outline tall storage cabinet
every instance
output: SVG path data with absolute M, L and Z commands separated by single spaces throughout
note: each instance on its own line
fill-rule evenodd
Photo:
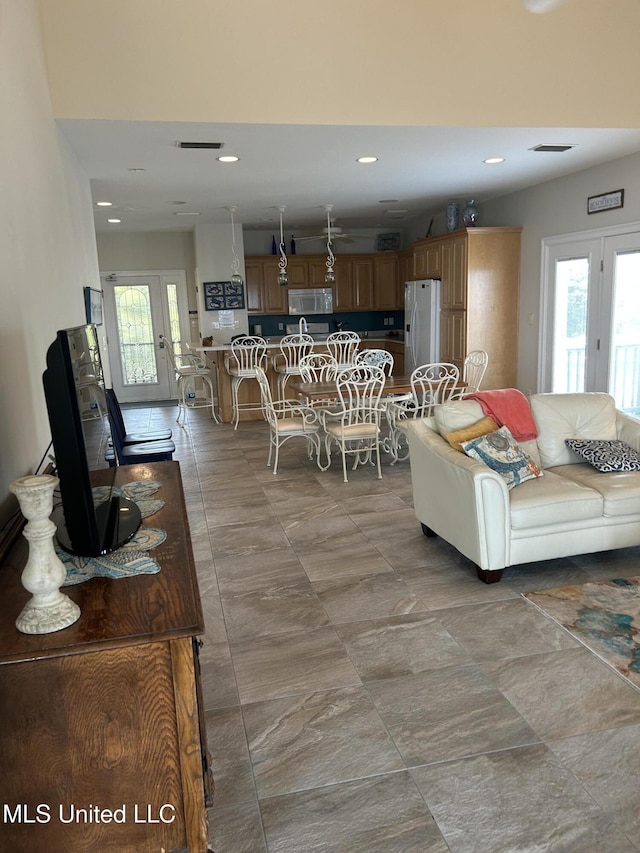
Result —
M 482 388 L 515 387 L 517 379 L 517 333 L 521 227 L 476 228 L 460 230 L 416 243 L 414 269 L 420 269 L 425 277 L 441 277 L 440 360 L 457 364 L 461 371 L 466 353 L 476 349 L 484 349 L 490 357 Z

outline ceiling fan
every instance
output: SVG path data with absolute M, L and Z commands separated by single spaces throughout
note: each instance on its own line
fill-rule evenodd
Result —
M 297 242 L 315 240 L 322 240 L 325 244 L 329 239 L 333 242 L 351 243 L 355 240 L 360 239 L 367 239 L 368 235 L 364 235 L 345 233 L 341 227 L 335 225 L 335 219 L 331 218 L 331 212 L 334 205 L 322 205 L 327 213 L 327 225 L 322 229 L 322 233 L 313 235 L 301 236 L 295 238 Z

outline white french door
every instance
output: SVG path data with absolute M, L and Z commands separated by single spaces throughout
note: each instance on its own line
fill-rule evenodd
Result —
M 546 334 L 543 345 L 543 388 L 555 392 L 606 391 L 614 397 L 619 408 L 640 417 L 640 249 L 640 230 L 629 233 L 580 239 L 574 238 L 548 240 L 545 249 Z
M 117 273 L 101 276 L 103 290 L 109 357 L 113 387 L 120 402 L 142 402 L 173 399 L 177 393 L 173 369 L 164 349 L 159 346 L 159 335 L 164 335 L 173 342 L 175 352 L 180 354 L 189 326 L 185 271 L 142 274 L 131 272 Z

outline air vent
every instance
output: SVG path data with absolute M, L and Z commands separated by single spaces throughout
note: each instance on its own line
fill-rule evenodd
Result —
M 176 143 L 177 147 L 188 149 L 205 149 L 218 150 L 223 148 L 224 143 L 218 142 L 193 142 L 177 141 Z
M 561 153 L 576 147 L 575 145 L 569 144 L 540 144 L 528 150 L 539 152 L 554 152 Z

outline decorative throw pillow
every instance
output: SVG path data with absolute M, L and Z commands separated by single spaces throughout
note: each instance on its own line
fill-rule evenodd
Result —
M 473 440 L 461 443 L 466 454 L 482 462 L 502 476 L 509 490 L 527 480 L 543 476 L 543 472 L 539 465 L 528 455 L 520 447 L 507 427 L 503 426 L 498 429 Z
M 452 447 L 461 452 L 465 452 L 461 443 L 480 437 L 498 429 L 498 424 L 490 416 L 486 416 L 470 426 L 447 433 L 444 437 Z
M 619 439 L 609 440 L 565 439 L 565 444 L 600 472 L 633 471 L 640 470 L 640 454 L 632 447 Z

